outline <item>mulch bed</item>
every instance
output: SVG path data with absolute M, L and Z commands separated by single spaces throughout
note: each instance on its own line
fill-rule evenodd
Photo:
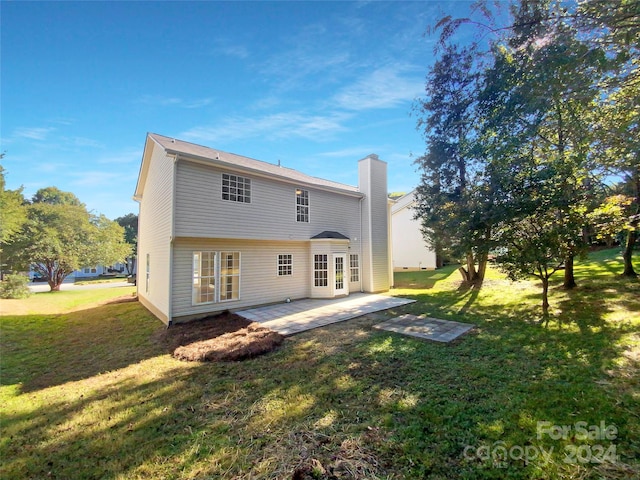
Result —
M 195 321 L 171 326 L 162 332 L 159 341 L 167 346 L 175 358 L 188 361 L 237 361 L 255 357 L 275 350 L 284 340 L 283 336 L 255 322 L 251 322 L 238 315 L 229 312 L 226 312 Z

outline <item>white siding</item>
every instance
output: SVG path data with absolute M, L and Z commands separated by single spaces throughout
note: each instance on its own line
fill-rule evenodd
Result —
M 359 198 L 304 186 L 300 186 L 310 192 L 310 223 L 296 222 L 296 185 L 247 174 L 238 174 L 251 179 L 251 204 L 221 200 L 221 183 L 222 173 L 234 173 L 211 166 L 206 166 L 179 159 L 177 166 L 176 193 L 176 237 L 216 238 L 233 238 L 263 240 L 307 240 L 324 230 L 337 231 L 350 238 L 353 245 L 359 245 Z
M 392 233 L 393 255 L 393 264 L 394 270 L 400 270 L 407 269 L 411 270 L 422 269 L 433 269 L 437 268 L 435 251 L 427 247 L 421 231 L 421 225 L 420 220 L 413 220 L 414 212 L 412 208 L 414 204 L 414 196 L 412 192 L 398 200 L 392 211 Z
M 180 321 L 179 317 L 202 316 L 209 313 L 239 309 L 262 304 L 281 302 L 288 298 L 297 299 L 310 297 L 309 279 L 310 275 L 310 255 L 309 242 L 283 241 L 278 242 L 231 239 L 213 239 L 179 238 L 173 244 L 173 296 L 172 313 L 175 321 Z M 241 253 L 240 300 L 201 305 L 192 305 L 193 251 L 232 251 Z M 293 254 L 293 268 L 291 276 L 277 276 L 277 260 L 278 254 Z
M 170 261 L 173 209 L 174 173 L 174 164 L 173 157 L 166 155 L 163 149 L 149 141 L 148 146 L 152 151 L 146 150 L 144 154 L 151 155 L 142 197 L 140 201 L 138 251 L 137 288 L 140 301 L 164 321 L 169 321 L 170 303 Z M 150 260 L 150 273 L 149 290 L 147 293 L 146 276 L 146 257 L 148 253 Z
M 364 291 L 371 292 L 388 291 L 390 286 L 389 257 L 389 230 L 386 163 L 381 161 L 375 156 L 369 156 L 359 162 L 359 177 L 360 189 L 366 196 L 363 202 L 363 255 L 362 262 L 363 284 Z

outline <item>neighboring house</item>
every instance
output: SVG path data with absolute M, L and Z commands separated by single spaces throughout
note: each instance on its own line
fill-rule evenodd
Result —
M 396 200 L 391 209 L 392 227 L 393 271 L 408 270 L 429 270 L 437 268 L 436 252 L 427 246 L 421 231 L 421 222 L 414 219 L 415 190 Z
M 67 278 L 79 278 L 98 277 L 102 275 L 113 275 L 119 273 L 126 273 L 126 265 L 121 263 L 117 263 L 110 266 L 95 265 L 97 266 L 84 267 L 71 273 Z M 40 274 L 35 271 L 32 265 L 28 273 L 30 279 L 39 278 Z
M 329 298 L 347 295 L 352 292 L 379 292 L 388 290 L 392 279 L 390 252 L 390 208 L 387 196 L 387 165 L 373 154 L 358 162 L 359 188 L 310 176 L 292 169 L 154 134 L 148 133 L 134 199 L 140 203 L 138 247 L 138 298 L 147 308 L 168 325 L 205 316 L 211 313 L 304 298 Z
M 103 275 L 113 275 L 118 273 L 123 274 L 127 272 L 125 264 L 119 263 L 109 266 L 104 266 L 100 265 L 87 267 L 77 270 L 72 274 L 76 277 L 95 277 Z

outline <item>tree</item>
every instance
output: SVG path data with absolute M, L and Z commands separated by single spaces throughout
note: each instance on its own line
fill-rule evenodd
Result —
M 138 225 L 138 215 L 131 213 L 124 216 L 116 218 L 115 220 L 120 226 L 124 228 L 125 236 L 125 240 L 131 247 L 131 252 L 127 258 L 126 265 L 128 274 L 132 274 L 134 271 L 137 258 Z
M 3 245 L 9 242 L 13 236 L 20 232 L 26 220 L 26 215 L 25 200 L 22 194 L 22 188 L 15 190 L 7 190 L 5 187 L 5 174 L 4 169 L 0 164 L 0 253 L 2 250 Z
M 74 271 L 86 265 L 109 264 L 122 261 L 130 251 L 130 247 L 124 240 L 124 228 L 102 216 L 91 215 L 82 204 L 68 203 L 52 203 L 39 201 L 27 206 L 27 219 L 23 231 L 17 235 L 7 248 L 8 258 L 15 269 L 27 269 L 29 265 L 46 278 L 52 291 L 58 291 L 65 278 Z M 74 200 L 75 196 L 65 191 L 62 198 Z
M 505 247 L 497 258 L 500 267 L 510 279 L 516 280 L 533 276 L 539 278 L 542 284 L 542 305 L 543 319 L 547 319 L 549 315 L 549 280 L 554 273 L 563 267 L 566 254 L 566 244 L 561 240 L 564 235 L 564 223 L 558 221 L 557 212 L 540 212 L 535 215 L 531 215 L 502 224 L 498 229 L 498 237 L 500 244 Z
M 55 205 L 62 205 L 79 206 L 84 207 L 84 205 L 73 193 L 61 191 L 61 190 L 54 186 L 55 187 L 48 187 L 39 189 L 32 197 L 32 203 L 45 203 Z
M 637 218 L 640 214 L 640 81 L 637 82 L 627 82 L 604 100 L 596 128 L 596 142 L 595 147 L 600 165 L 609 173 L 622 177 L 632 201 L 627 205 L 625 210 L 628 218 L 624 230 L 626 234 L 623 252 L 624 267 L 623 276 L 636 276 L 632 261 L 633 251 L 638 235 L 638 222 Z M 640 71 L 640 60 L 635 68 Z
M 423 130 L 426 140 L 426 153 L 415 161 L 422 171 L 421 180 L 416 190 L 416 218 L 422 219 L 422 230 L 426 241 L 438 254 L 463 259 L 465 266 L 460 268 L 463 279 L 468 284 L 480 286 L 484 279 L 488 255 L 491 244 L 491 195 L 486 183 L 483 158 L 478 153 L 474 118 L 478 87 L 477 54 L 476 49 L 460 48 L 455 45 L 448 45 L 428 73 L 426 88 L 426 98 L 419 101 L 415 108 L 419 115 L 417 126 Z
M 484 138 L 491 138 L 500 145 L 499 155 L 495 155 L 496 161 L 509 162 L 515 155 L 524 159 L 523 150 L 536 159 L 531 168 L 548 170 L 545 180 L 554 188 L 546 188 L 546 198 L 538 197 L 547 207 L 557 209 L 560 216 L 567 224 L 562 230 L 566 253 L 564 275 L 564 287 L 568 289 L 576 285 L 573 270 L 574 257 L 585 252 L 588 247 L 583 235 L 588 196 L 584 189 L 598 180 L 594 176 L 594 157 L 592 153 L 594 112 L 599 94 L 596 84 L 603 75 L 603 67 L 606 63 L 604 52 L 590 47 L 578 39 L 577 31 L 566 23 L 545 20 L 551 18 L 547 2 L 523 2 L 516 8 L 514 25 L 505 40 L 497 44 L 494 68 L 488 75 L 484 107 L 484 114 L 492 118 Z

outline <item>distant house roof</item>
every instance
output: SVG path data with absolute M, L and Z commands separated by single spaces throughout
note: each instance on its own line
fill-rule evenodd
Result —
M 338 232 L 332 231 L 324 231 L 310 238 L 313 239 L 344 239 L 349 240 L 349 237 L 346 236 Z
M 311 176 L 290 168 L 218 150 L 149 132 L 148 137 L 164 148 L 168 153 L 182 155 L 224 167 L 237 169 L 278 178 L 295 183 L 341 191 L 341 192 L 361 195 L 357 186 L 356 187 Z
M 395 200 L 392 205 L 391 210 L 392 214 L 396 213 L 406 208 L 413 206 L 415 202 L 415 194 L 416 190 L 415 189 L 410 192 Z

